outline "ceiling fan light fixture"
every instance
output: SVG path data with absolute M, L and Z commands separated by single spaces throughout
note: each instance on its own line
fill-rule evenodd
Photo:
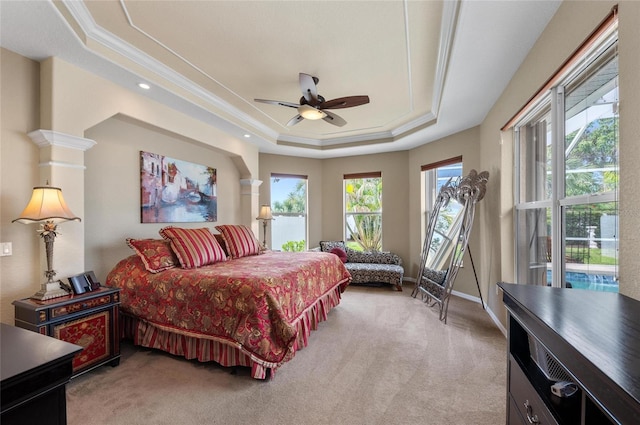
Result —
M 318 109 L 306 104 L 299 106 L 298 108 L 298 112 L 303 118 L 311 120 L 317 120 L 322 119 L 328 115 L 321 110 Z

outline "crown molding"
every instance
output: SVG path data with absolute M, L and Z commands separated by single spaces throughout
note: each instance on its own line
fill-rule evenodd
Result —
M 282 134 L 229 104 L 221 98 L 185 77 L 151 56 L 99 26 L 95 21 L 83 1 L 61 0 L 86 37 L 157 76 L 161 79 L 174 85 L 214 108 L 238 120 L 241 124 L 232 123 L 247 132 L 260 134 L 278 143 L 314 149 L 325 147 L 332 149 L 365 143 L 376 143 L 389 141 L 433 123 L 437 120 L 458 18 L 460 0 L 444 1 L 443 6 L 442 21 L 431 112 L 417 118 L 390 131 L 376 132 L 355 136 L 338 137 L 325 139 L 300 137 Z M 175 55 L 187 65 L 234 95 L 239 97 L 236 93 L 135 25 L 129 14 L 123 1 L 119 2 L 131 27 L 163 48 Z M 407 49 L 409 44 L 408 4 L 405 0 L 405 17 L 407 36 Z M 410 85 L 410 96 L 413 100 L 413 93 Z M 209 108 L 208 112 L 217 115 L 213 110 Z M 171 95 L 180 96 L 166 89 Z
M 254 128 L 253 132 L 261 132 L 271 138 L 277 138 L 278 133 L 250 116 L 233 107 L 220 98 L 149 55 L 102 28 L 95 21 L 82 1 L 63 0 L 62 2 L 81 28 L 87 38 L 118 54 L 124 58 L 136 64 L 209 104 L 219 109 Z M 148 35 L 132 24 L 132 27 L 162 46 L 166 47 Z M 185 62 L 214 82 L 216 81 L 200 70 L 190 63 Z M 122 3 L 121 4 L 125 13 L 129 17 Z
M 428 113 L 394 129 L 391 133 L 394 138 L 396 138 L 408 132 L 430 125 L 434 124 L 437 120 L 437 115 L 432 112 Z
M 443 1 L 443 11 L 441 24 L 440 41 L 436 66 L 436 71 L 432 101 L 433 120 L 437 118 L 441 102 L 443 89 L 445 83 L 449 60 L 457 26 L 459 8 L 460 0 Z

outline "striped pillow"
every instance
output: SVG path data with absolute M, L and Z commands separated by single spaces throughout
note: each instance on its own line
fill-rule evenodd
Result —
M 230 256 L 229 255 L 227 251 L 226 244 L 224 237 L 221 234 L 217 233 L 218 234 L 214 234 L 214 236 L 219 244 L 223 250 L 226 256 Z
M 222 248 L 214 236 L 208 228 L 191 229 L 179 228 L 170 226 L 160 230 L 160 235 L 171 242 L 171 247 L 177 256 L 182 268 L 189 269 L 196 268 L 222 261 L 226 261 L 227 258 Z
M 215 227 L 223 236 L 227 247 L 227 251 L 232 258 L 237 258 L 260 254 L 260 244 L 253 233 L 251 229 L 243 225 L 221 225 Z

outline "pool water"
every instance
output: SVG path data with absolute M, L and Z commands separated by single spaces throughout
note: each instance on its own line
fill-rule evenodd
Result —
M 571 284 L 572 288 L 608 292 L 619 292 L 618 283 L 615 279 L 614 281 L 614 276 L 604 275 L 599 275 L 576 272 L 566 272 L 565 275 L 566 282 Z M 547 270 L 547 281 L 551 283 L 551 271 Z

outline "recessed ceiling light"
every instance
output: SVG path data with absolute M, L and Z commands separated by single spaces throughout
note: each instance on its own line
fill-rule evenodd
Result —
M 246 138 L 250 138 L 252 136 L 249 134 L 244 134 L 245 139 Z
M 149 84 L 145 83 L 138 83 L 138 87 L 140 87 L 142 89 L 148 90 L 152 87 Z

